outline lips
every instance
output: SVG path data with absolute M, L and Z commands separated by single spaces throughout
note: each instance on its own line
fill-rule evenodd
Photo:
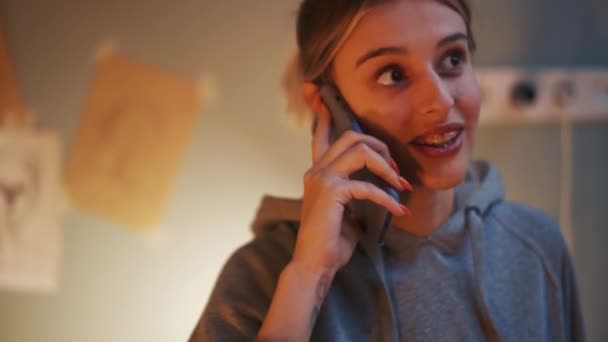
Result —
M 412 144 L 417 145 L 423 145 L 436 146 L 440 147 L 440 146 L 449 144 L 453 139 L 457 137 L 460 131 L 451 131 L 446 133 L 440 134 L 434 134 L 419 138 L 412 142 Z
M 412 140 L 411 144 L 419 146 L 429 146 L 440 147 L 445 145 L 449 145 L 454 140 L 458 137 L 464 128 L 462 124 L 453 123 L 455 124 L 449 124 L 437 127 L 430 130 Z
M 414 150 L 421 155 L 430 158 L 448 158 L 452 157 L 458 153 L 463 145 L 464 137 L 464 125 L 460 124 L 449 124 L 434 128 L 419 136 L 412 140 L 410 144 Z

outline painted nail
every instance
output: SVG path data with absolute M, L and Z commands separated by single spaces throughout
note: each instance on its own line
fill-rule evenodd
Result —
M 399 169 L 395 161 L 391 157 L 390 164 L 391 166 L 396 173 L 400 175 L 401 174 Z
M 406 216 L 411 217 L 412 215 L 411 211 L 405 206 L 402 204 L 400 204 L 400 207 Z
M 413 188 L 409 182 L 402 177 L 399 177 L 399 181 L 403 188 L 411 192 L 412 190 L 413 192 Z

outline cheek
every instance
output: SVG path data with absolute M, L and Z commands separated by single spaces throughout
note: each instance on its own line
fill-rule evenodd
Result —
M 384 96 L 380 96 L 373 99 L 371 103 L 376 104 L 373 108 L 368 106 L 366 109 L 360 112 L 361 116 L 364 120 L 373 124 L 374 126 L 381 127 L 389 134 L 396 136 L 404 135 L 404 127 L 410 127 L 412 118 L 411 111 L 408 100 L 405 98 L 406 94 L 398 94 L 400 95 Z
M 481 101 L 481 95 L 479 85 L 474 77 L 469 77 L 460 84 L 456 93 L 455 100 L 455 105 L 458 111 L 462 114 L 467 126 L 470 127 L 475 127 L 478 121 L 479 117 Z

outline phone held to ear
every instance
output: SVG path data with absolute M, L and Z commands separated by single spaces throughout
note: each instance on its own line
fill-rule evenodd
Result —
M 326 106 L 331 115 L 332 121 L 331 125 L 330 140 L 332 144 L 347 130 L 352 130 L 356 132 L 365 134 L 362 130 L 360 125 L 352 111 L 335 86 L 328 84 L 323 84 L 320 88 L 320 95 L 323 102 Z M 364 226 L 365 234 L 376 234 L 378 244 L 384 243 L 384 238 L 392 218 L 392 214 L 385 208 L 373 202 L 366 200 L 353 199 L 349 204 L 350 210 Z M 396 200 L 399 201 L 399 195 L 397 191 L 385 181 L 372 173 L 366 167 L 351 174 L 350 179 L 369 182 L 383 190 Z

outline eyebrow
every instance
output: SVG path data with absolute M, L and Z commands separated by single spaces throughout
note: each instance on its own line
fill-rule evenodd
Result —
M 378 48 L 369 51 L 358 59 L 356 63 L 356 67 L 358 67 L 365 62 L 370 59 L 384 55 L 394 54 L 395 55 L 405 55 L 408 53 L 408 49 L 404 46 L 387 46 Z M 468 41 L 469 37 L 465 34 L 461 32 L 457 32 L 447 36 L 440 40 L 437 44 L 437 48 L 447 44 L 455 41 L 462 40 Z

